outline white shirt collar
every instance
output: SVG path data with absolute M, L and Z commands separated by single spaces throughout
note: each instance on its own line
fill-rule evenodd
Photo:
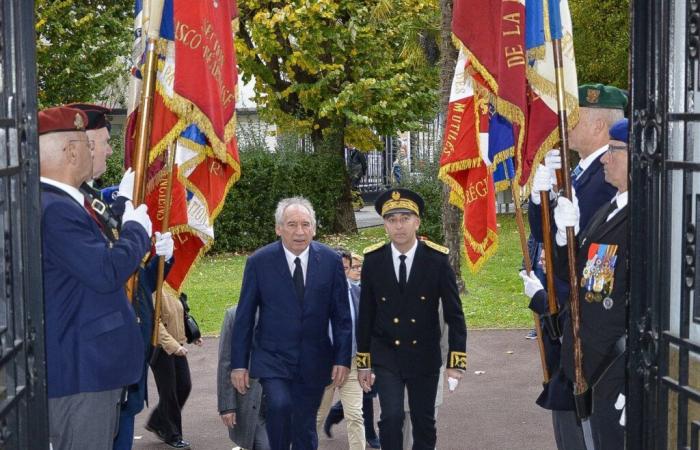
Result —
M 587 156 L 587 157 L 580 160 L 578 165 L 581 167 L 582 171 L 581 173 L 585 172 L 586 169 L 607 150 L 608 146 L 607 144 Z
M 84 197 L 82 193 L 76 188 L 67 184 L 48 178 L 44 177 L 40 177 L 40 181 L 44 183 L 55 187 L 63 191 L 71 196 L 80 205 L 84 208 Z
M 612 218 L 628 204 L 628 191 L 623 192 L 621 193 L 618 191 L 615 197 L 610 201 L 616 203 L 616 209 L 609 214 L 606 220 L 607 221 L 611 220 Z
M 412 247 L 405 253 L 403 253 L 406 257 L 405 262 L 406 268 L 407 280 L 410 276 L 411 272 L 412 262 L 414 258 L 418 244 L 417 238 Z M 398 281 L 399 275 L 400 260 L 399 257 L 402 253 L 396 248 L 393 242 L 391 243 L 392 259 L 396 276 Z
M 304 277 L 304 280 L 306 280 L 307 269 L 309 256 L 309 252 L 310 244 L 299 256 L 300 260 Z M 291 273 L 293 275 L 295 267 L 295 263 L 294 262 L 297 256 L 290 251 L 282 244 L 287 262 Z

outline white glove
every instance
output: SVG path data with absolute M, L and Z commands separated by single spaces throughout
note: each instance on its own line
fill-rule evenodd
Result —
M 531 193 L 531 200 L 536 206 L 541 204 L 540 192 L 545 191 L 551 191 L 552 181 L 552 171 L 548 168 L 540 164 L 536 169 L 532 184 Z
M 616 410 L 621 410 L 621 415 L 619 421 L 619 422 L 621 426 L 625 426 L 626 424 L 626 398 L 624 394 L 620 393 L 616 401 L 614 406 Z
M 152 224 L 150 218 L 147 213 L 147 206 L 143 203 L 134 210 L 133 204 L 130 200 L 125 203 L 125 209 L 124 213 L 122 217 L 122 224 L 132 221 L 136 222 L 144 228 L 149 237 L 152 235 Z
M 131 168 L 128 168 L 124 174 L 119 184 L 118 191 L 118 196 L 126 197 L 127 199 L 132 200 L 133 195 L 134 183 L 134 178 L 135 174 Z
M 539 279 L 535 276 L 532 271 L 528 276 L 527 271 L 523 270 L 518 273 L 524 283 L 524 293 L 528 298 L 532 299 L 537 292 L 544 289 L 542 284 Z
M 155 235 L 155 249 L 156 255 L 164 257 L 166 262 L 172 258 L 174 250 L 174 242 L 171 233 L 167 232 L 162 234 L 156 230 Z
M 547 153 L 545 157 L 545 161 L 544 165 L 552 171 L 556 170 L 561 169 L 561 157 L 559 149 L 552 149 Z
M 455 378 L 449 377 L 448 378 L 448 388 L 450 392 L 454 392 L 454 391 L 459 383 L 459 380 Z
M 557 245 L 564 246 L 567 244 L 566 229 L 568 227 L 574 227 L 574 233 L 578 235 L 579 229 L 580 211 L 578 205 L 578 201 L 574 193 L 572 194 L 573 202 L 563 196 L 558 199 L 557 205 L 554 210 L 554 218 L 557 228 L 556 238 Z

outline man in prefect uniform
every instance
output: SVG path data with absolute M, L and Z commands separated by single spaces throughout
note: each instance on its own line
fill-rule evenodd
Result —
M 403 441 L 404 403 L 404 392 L 407 391 L 414 438 L 413 449 L 434 449 L 436 444 L 435 403 L 441 364 L 439 305 L 442 300 L 444 320 L 449 329 L 449 348 L 446 373 L 452 389 L 461 378 L 466 365 L 466 326 L 455 276 L 448 262 L 447 249 L 429 241 L 419 241 L 416 234 L 420 224 L 420 216 L 424 208 L 424 200 L 417 194 L 407 189 L 396 188 L 386 191 L 376 199 L 375 208 L 384 219 L 384 225 L 391 242 L 386 244 L 378 244 L 365 249 L 365 260 L 362 271 L 362 286 L 357 343 L 358 378 L 364 390 L 370 390 L 375 375 L 381 410 L 379 426 L 381 447 L 386 450 L 401 450 Z
M 618 189 L 614 198 L 600 207 L 590 220 L 587 227 L 577 234 L 577 248 L 576 267 L 579 283 L 580 321 L 580 335 L 583 357 L 583 374 L 593 394 L 593 410 L 590 418 L 595 450 L 615 450 L 624 448 L 624 414 L 619 411 L 624 406 L 626 313 L 629 284 L 627 277 L 628 265 L 627 215 L 628 187 L 628 119 L 622 119 L 611 126 L 609 146 L 602 158 L 606 180 Z M 563 263 L 555 265 L 559 271 L 567 273 L 566 245 L 566 227 L 574 227 L 577 233 L 580 213 L 577 204 L 561 196 L 554 213 L 557 230 L 557 260 Z M 561 363 L 566 376 L 574 380 L 573 340 L 571 323 L 567 322 L 563 328 Z
M 135 315 L 124 292 L 124 285 L 150 247 L 151 224 L 145 204 L 134 209 L 131 202 L 126 202 L 120 238 L 112 241 L 108 238 L 90 203 L 79 190 L 80 185 L 92 177 L 93 147 L 84 130 L 87 117 L 82 111 L 64 106 L 40 111 L 38 115 L 42 198 L 42 254 L 49 423 L 51 442 L 54 450 L 89 449 L 111 450 L 118 419 L 118 405 L 124 387 L 136 382 L 142 375 L 144 350 Z

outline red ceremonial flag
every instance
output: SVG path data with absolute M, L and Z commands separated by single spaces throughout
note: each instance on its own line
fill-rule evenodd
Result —
M 235 114 L 237 71 L 234 49 L 232 21 L 236 15 L 235 2 L 228 0 L 206 1 L 174 0 L 175 44 L 174 104 L 170 106 L 180 117 L 197 126 L 207 137 L 216 156 L 222 160 L 226 160 L 227 145 L 235 136 Z

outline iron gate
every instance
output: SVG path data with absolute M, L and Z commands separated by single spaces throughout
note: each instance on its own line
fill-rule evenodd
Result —
M 630 295 L 627 424 L 627 449 L 700 449 L 700 292 L 694 288 L 700 281 L 696 263 L 700 255 L 700 124 L 700 113 L 695 105 L 699 100 L 698 52 L 700 48 L 700 17 L 697 0 L 632 1 L 631 111 L 633 122 L 631 165 L 630 265 L 631 289 Z
M 0 12 L 0 256 L 0 358 L 0 449 L 44 450 L 48 449 L 48 430 L 44 354 L 43 312 L 40 248 L 40 207 L 36 121 L 35 40 L 33 2 L 29 0 L 3 0 Z

